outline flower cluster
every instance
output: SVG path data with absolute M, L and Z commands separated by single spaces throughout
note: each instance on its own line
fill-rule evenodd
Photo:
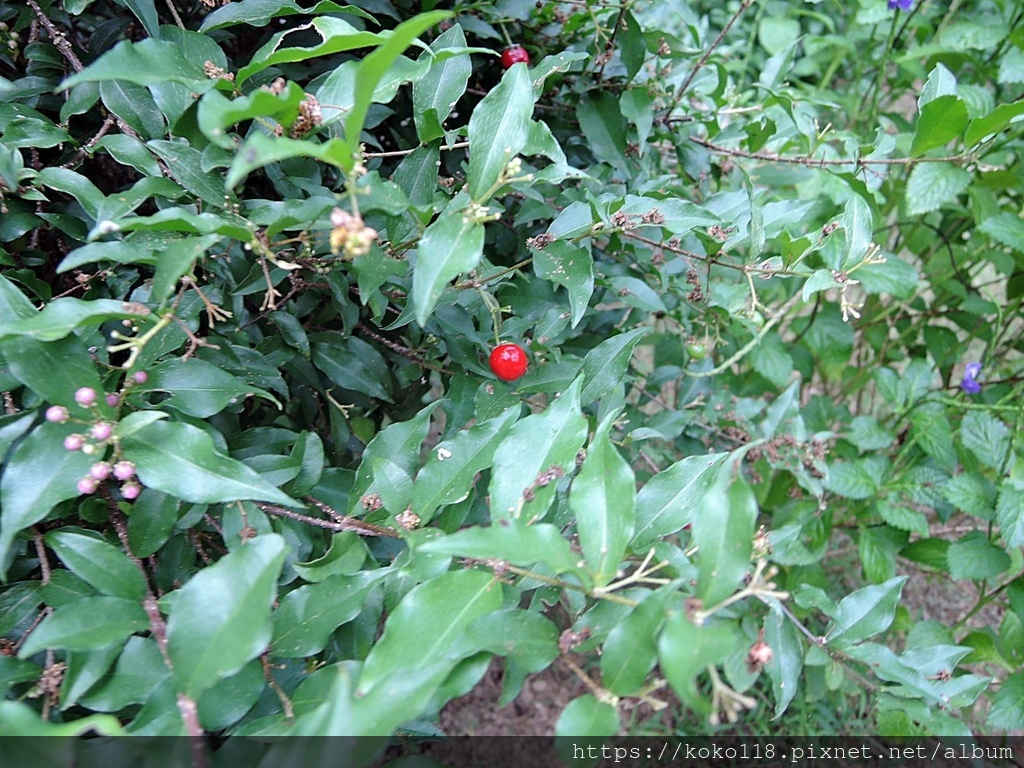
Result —
M 120 491 L 123 498 L 129 501 L 137 499 L 143 487 L 135 478 L 136 469 L 134 463 L 121 459 L 119 446 L 114 436 L 116 424 L 101 417 L 97 407 L 99 395 L 93 387 L 81 387 L 74 393 L 74 400 L 80 406 L 93 411 L 93 420 L 80 422 L 89 425 L 87 432 L 70 434 L 63 441 L 64 448 L 69 451 L 80 451 L 87 455 L 95 455 L 101 459 L 92 465 L 87 475 L 78 480 L 76 487 L 79 493 L 88 495 L 96 492 L 103 481 L 113 478 L 121 482 Z M 45 418 L 52 423 L 66 423 L 72 420 L 69 408 L 59 405 L 53 405 L 46 409 Z M 136 370 L 125 383 L 125 388 L 148 381 L 148 373 Z M 120 405 L 125 389 L 120 393 L 105 394 L 104 401 L 109 407 L 115 408 Z M 109 446 L 113 446 L 114 456 L 112 462 L 103 458 Z
M 912 9 L 914 0 L 888 0 L 888 10 L 895 10 L 897 9 L 905 11 L 909 11 Z
M 376 230 L 365 225 L 358 213 L 354 215 L 340 208 L 335 208 L 331 214 L 332 230 L 330 236 L 330 246 L 333 254 L 343 252 L 345 257 L 349 259 L 364 255 L 369 252 L 371 246 L 378 234 Z
M 978 394 L 981 390 L 981 385 L 977 380 L 977 376 L 981 373 L 982 365 L 978 362 L 973 362 L 966 365 L 964 375 L 960 385 L 962 391 L 968 394 Z

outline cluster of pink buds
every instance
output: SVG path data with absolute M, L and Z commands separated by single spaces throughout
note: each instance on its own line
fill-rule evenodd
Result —
M 93 387 L 80 387 L 74 394 L 74 400 L 79 406 L 93 410 L 96 420 L 81 422 L 89 425 L 87 432 L 70 434 L 64 440 L 63 446 L 70 451 L 80 451 L 87 455 L 103 456 L 111 444 L 114 449 L 115 461 L 100 460 L 93 464 L 88 473 L 77 482 L 76 487 L 79 493 L 87 495 L 95 493 L 103 482 L 110 480 L 121 481 L 120 492 L 124 500 L 132 501 L 140 495 L 142 488 L 136 477 L 136 467 L 131 461 L 119 460 L 120 450 L 114 438 L 115 423 L 102 418 L 96 407 L 100 396 Z M 126 381 L 120 393 L 111 393 L 104 396 L 105 404 L 111 408 L 118 408 L 126 391 L 132 385 L 146 383 L 148 376 L 145 371 L 136 371 Z M 46 410 L 45 417 L 48 422 L 64 424 L 72 420 L 69 408 L 55 404 Z

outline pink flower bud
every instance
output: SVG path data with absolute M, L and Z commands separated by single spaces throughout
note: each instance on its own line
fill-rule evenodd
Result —
M 120 461 L 113 465 L 113 473 L 115 478 L 122 481 L 128 480 L 135 475 L 135 465 L 129 461 Z
M 134 500 L 141 494 L 142 486 L 135 482 L 126 482 L 121 487 L 121 495 L 127 500 Z
M 96 391 L 90 387 L 82 387 L 75 392 L 74 399 L 80 405 L 84 407 L 90 407 L 95 404 L 97 397 Z
M 82 494 L 92 494 L 97 490 L 99 483 L 97 479 L 91 476 L 86 476 L 79 480 L 76 485 L 77 490 Z
M 111 437 L 113 430 L 112 425 L 107 422 L 100 422 L 91 427 L 90 434 L 95 440 L 104 441 Z
M 142 384 L 146 383 L 148 380 L 148 375 L 145 371 L 136 371 L 131 375 L 135 383 Z
M 63 444 L 65 448 L 70 451 L 78 451 L 84 446 L 84 437 L 80 434 L 73 434 L 66 437 Z
M 70 416 L 68 409 L 63 406 L 50 406 L 45 413 L 45 417 L 48 422 L 55 423 L 63 423 L 67 422 Z
M 120 402 L 120 396 L 114 393 L 106 395 L 105 401 L 107 405 L 113 408 L 118 406 Z
M 111 465 L 107 462 L 96 462 L 90 469 L 90 475 L 97 480 L 105 480 L 111 475 Z

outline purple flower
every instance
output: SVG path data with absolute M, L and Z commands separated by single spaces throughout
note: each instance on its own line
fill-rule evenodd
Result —
M 981 363 L 973 362 L 966 365 L 964 375 L 960 385 L 961 389 L 968 394 L 978 394 L 981 390 L 981 385 L 975 378 L 980 374 L 982 367 Z
M 888 0 L 888 10 L 894 10 L 899 9 L 905 11 L 910 11 L 913 5 L 913 0 Z

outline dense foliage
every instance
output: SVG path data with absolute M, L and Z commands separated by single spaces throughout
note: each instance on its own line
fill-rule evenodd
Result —
M 1024 10 L 1008 0 L 653 2 L 634 0 L 434 2 L 249 0 L 6 0 L 0 3 L 0 264 L 0 459 L 0 733 L 287 734 L 430 732 L 443 705 L 471 690 L 498 656 L 508 703 L 532 674 L 560 664 L 588 686 L 559 716 L 557 733 L 601 735 L 658 729 L 663 712 L 706 729 L 816 701 L 834 711 L 859 696 L 868 728 L 885 735 L 1001 733 L 1024 728 L 1024 487 L 1022 390 Z M 490 357 L 500 342 L 518 345 L 524 361 Z

